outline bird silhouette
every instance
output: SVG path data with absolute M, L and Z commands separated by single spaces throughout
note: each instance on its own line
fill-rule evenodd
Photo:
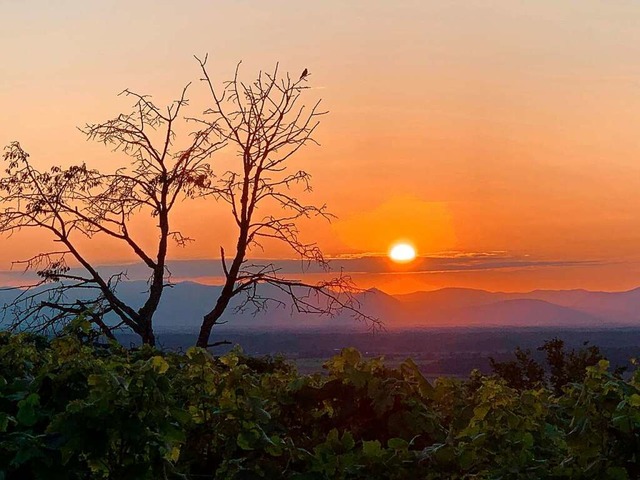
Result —
M 299 80 L 301 80 L 305 78 L 309 73 L 307 68 L 305 68 L 302 73 Z

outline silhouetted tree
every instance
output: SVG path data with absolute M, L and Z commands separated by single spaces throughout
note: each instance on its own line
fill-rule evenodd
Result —
M 22 290 L 10 306 L 14 326 L 30 326 L 42 329 L 55 328 L 69 318 L 84 314 L 110 338 L 114 328 L 125 326 L 137 333 L 144 343 L 154 344 L 153 317 L 168 281 L 167 258 L 168 241 L 172 239 L 182 246 L 189 240 L 179 232 L 171 230 L 171 211 L 178 200 L 196 197 L 210 192 L 212 173 L 207 160 L 225 141 L 216 134 L 216 124 L 200 125 L 200 129 L 193 132 L 186 146 L 179 148 L 174 146 L 176 124 L 182 109 L 187 103 L 186 86 L 179 98 L 164 109 L 157 107 L 149 97 L 126 90 L 122 93 L 135 99 L 133 111 L 103 123 L 91 124 L 81 130 L 88 139 L 100 142 L 127 155 L 131 161 L 127 166 L 106 174 L 83 164 L 66 168 L 55 166 L 45 171 L 38 170 L 29 159 L 29 155 L 16 141 L 5 148 L 4 159 L 7 164 L 4 177 L 0 179 L 0 232 L 9 235 L 22 229 L 47 230 L 61 247 L 17 263 L 36 271 L 40 280 Z M 141 307 L 135 309 L 118 295 L 116 287 L 123 274 L 104 276 L 84 250 L 80 241 L 83 237 L 93 238 L 100 235 L 126 245 L 150 271 L 148 290 Z M 147 247 L 131 232 L 131 220 L 140 214 L 146 214 L 156 219 L 157 238 L 152 247 Z M 103 316 L 111 311 L 119 321 L 115 324 L 108 325 Z M 79 265 L 83 270 L 71 270 L 68 259 Z
M 185 87 L 180 98 L 163 110 L 154 105 L 149 97 L 126 90 L 124 94 L 135 99 L 133 112 L 80 130 L 91 140 L 101 142 L 129 156 L 129 165 L 106 174 L 83 164 L 40 171 L 30 162 L 29 155 L 16 141 L 5 148 L 4 159 L 7 163 L 6 176 L 0 179 L 0 232 L 9 235 L 26 227 L 48 231 L 62 247 L 16 263 L 36 272 L 40 280 L 22 290 L 6 310 L 12 311 L 14 325 L 51 329 L 82 313 L 113 339 L 112 329 L 126 326 L 138 334 L 144 343 L 154 344 L 153 318 L 169 280 L 167 265 L 168 241 L 173 238 L 180 246 L 191 240 L 171 228 L 171 213 L 178 199 L 210 196 L 228 204 L 231 215 L 230 224 L 237 228 L 236 248 L 228 260 L 222 247 L 220 250 L 225 285 L 203 320 L 196 345 L 206 348 L 212 328 L 219 320 L 234 296 L 245 294 L 239 309 L 252 307 L 257 312 L 271 302 L 284 303 L 257 290 L 260 284 L 269 284 L 287 295 L 298 312 L 332 315 L 344 310 L 377 326 L 377 320 L 361 313 L 354 293 L 359 292 L 349 277 L 341 274 L 315 284 L 284 276 L 273 263 L 257 264 L 246 261 L 250 250 L 266 238 L 285 243 L 303 262 L 318 264 L 329 273 L 329 264 L 316 244 L 302 241 L 297 227 L 300 219 L 315 216 L 330 219 L 325 207 L 306 204 L 298 199 L 295 188 L 310 191 L 310 176 L 305 170 L 289 171 L 289 160 L 305 145 L 316 142 L 312 137 L 322 113 L 318 102 L 308 109 L 299 100 L 310 74 L 306 69 L 297 81 L 286 75 L 279 77 L 277 65 L 272 73 L 260 73 L 255 81 L 245 85 L 236 74 L 218 92 L 208 74 L 205 60 L 198 59 L 211 100 L 211 107 L 200 116 L 183 119 L 195 126 L 187 146 L 180 149 L 173 145 L 182 108 L 187 104 Z M 135 309 L 119 296 L 116 288 L 124 273 L 106 277 L 84 251 L 80 239 L 99 235 L 125 244 L 149 270 L 148 290 L 142 306 Z M 235 166 L 215 178 L 207 159 L 217 150 L 228 145 L 235 148 L 239 156 Z M 157 220 L 157 240 L 151 248 L 134 235 L 131 225 L 134 217 L 141 218 L 145 213 Z M 104 320 L 108 313 L 120 320 L 114 324 Z M 72 271 L 69 260 L 82 268 Z
M 520 390 L 532 389 L 543 385 L 545 381 L 545 370 L 539 363 L 532 359 L 530 350 L 523 350 L 518 346 L 514 352 L 516 359 L 512 361 L 498 362 L 493 357 L 489 358 L 491 367 L 494 373 L 505 380 L 510 387 Z
M 284 292 L 291 300 L 294 309 L 300 312 L 332 315 L 346 308 L 357 318 L 376 321 L 359 312 L 353 295 L 357 290 L 348 276 L 341 275 L 313 284 L 283 276 L 274 264 L 251 264 L 246 261 L 251 247 L 260 247 L 261 240 L 272 239 L 285 243 L 303 261 L 316 263 L 328 271 L 329 265 L 316 243 L 304 243 L 299 234 L 298 225 L 299 219 L 315 216 L 330 218 L 325 206 L 310 205 L 302 202 L 293 192 L 295 186 L 310 190 L 310 176 L 305 170 L 291 171 L 288 162 L 303 146 L 315 142 L 313 134 L 324 112 L 319 109 L 320 101 L 308 108 L 299 103 L 309 77 L 307 69 L 296 81 L 287 74 L 279 76 L 277 64 L 271 73 L 261 72 L 253 83 L 245 83 L 238 78 L 239 65 L 232 80 L 217 89 L 207 70 L 206 58 L 198 60 L 212 103 L 205 116 L 207 125 L 215 125 L 226 143 L 236 149 L 238 156 L 237 166 L 219 177 L 215 190 L 216 197 L 229 205 L 237 231 L 235 251 L 227 258 L 224 248 L 220 249 L 222 265 L 225 277 L 223 287 L 211 311 L 204 316 L 197 343 L 201 347 L 207 347 L 212 327 L 220 321 L 232 298 L 242 293 L 245 297 L 239 309 L 251 306 L 258 311 L 277 299 L 262 296 L 257 287 L 261 284 L 268 284 Z
M 585 377 L 587 367 L 596 365 L 600 360 L 605 359 L 598 347 L 584 342 L 583 347 L 577 350 L 566 351 L 564 341 L 556 337 L 545 342 L 538 350 L 545 352 L 550 375 L 549 382 L 552 387 L 557 394 L 561 394 L 563 386 L 569 383 L 576 382 L 582 382 Z
M 546 341 L 536 350 L 545 352 L 547 368 L 542 365 L 532 358 L 530 350 L 523 350 L 518 347 L 514 350 L 515 361 L 498 362 L 490 356 L 490 364 L 494 374 L 504 379 L 510 387 L 522 390 L 531 389 L 543 385 L 549 385 L 556 394 L 561 394 L 564 386 L 570 383 L 578 383 L 584 380 L 587 367 L 596 365 L 600 360 L 604 358 L 597 346 L 589 346 L 587 341 L 583 344 L 583 348 L 566 350 L 564 341 L 556 337 Z M 624 369 L 616 368 L 615 373 L 620 375 Z

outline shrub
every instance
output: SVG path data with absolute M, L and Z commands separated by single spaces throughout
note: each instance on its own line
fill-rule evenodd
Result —
M 282 358 L 252 359 L 236 349 L 219 358 L 195 347 L 182 354 L 162 352 L 149 347 L 129 351 L 115 344 L 97 345 L 81 323 L 56 340 L 23 334 L 0 333 L 0 479 L 49 479 L 262 478 L 319 479 L 606 478 L 639 478 L 637 453 L 640 449 L 640 375 L 637 371 L 626 381 L 610 370 L 603 359 L 563 386 L 561 393 L 541 382 L 514 386 L 500 376 L 484 377 L 476 373 L 467 381 L 445 378 L 429 383 L 414 362 L 407 360 L 394 370 L 386 367 L 381 359 L 364 359 L 355 349 L 346 349 L 325 364 L 326 374 L 299 376 L 293 366 Z

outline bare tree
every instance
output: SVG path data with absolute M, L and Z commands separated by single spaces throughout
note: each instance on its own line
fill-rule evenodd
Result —
M 154 345 L 153 318 L 164 289 L 168 284 L 167 256 L 168 244 L 172 238 L 181 246 L 190 240 L 179 232 L 170 230 L 171 211 L 178 200 L 200 196 L 210 191 L 213 175 L 207 160 L 216 150 L 224 145 L 225 139 L 217 135 L 217 124 L 200 124 L 201 128 L 192 133 L 186 146 L 181 149 L 174 146 L 176 127 L 181 111 L 187 104 L 186 86 L 179 99 L 164 108 L 156 107 L 149 97 L 126 90 L 122 93 L 136 100 L 133 111 L 103 123 L 88 125 L 81 130 L 88 139 L 100 142 L 129 156 L 130 165 L 110 173 L 103 173 L 84 164 L 64 168 L 54 167 L 47 171 L 38 171 L 30 161 L 28 154 L 16 141 L 5 148 L 6 174 L 0 181 L 0 232 L 9 235 L 22 229 L 31 228 L 48 231 L 60 247 L 18 263 L 38 273 L 39 281 L 21 290 L 10 306 L 14 326 L 27 324 L 40 329 L 55 328 L 61 321 L 83 313 L 108 336 L 112 336 L 112 329 L 123 326 L 130 328 L 147 344 Z M 93 238 L 98 235 L 109 238 L 127 246 L 149 270 L 148 290 L 141 307 L 135 308 L 129 305 L 117 294 L 116 287 L 123 274 L 104 276 L 83 250 L 80 241 L 83 237 Z M 157 238 L 152 247 L 147 247 L 132 233 L 131 220 L 145 212 L 157 220 Z M 103 317 L 110 312 L 119 321 L 109 326 Z M 70 268 L 69 259 L 80 266 L 80 274 Z
M 316 263 L 329 273 L 329 264 L 316 244 L 302 241 L 298 228 L 301 219 L 314 216 L 330 219 L 325 207 L 302 203 L 296 192 L 310 190 L 310 175 L 304 170 L 290 171 L 291 159 L 305 144 L 316 143 L 312 136 L 323 113 L 316 102 L 310 109 L 299 103 L 310 73 L 305 69 L 297 80 L 278 72 L 260 73 L 255 81 L 245 85 L 236 74 L 218 92 L 208 74 L 205 60 L 198 60 L 212 103 L 201 118 L 185 118 L 197 127 L 183 149 L 174 146 L 179 115 L 187 104 L 185 87 L 180 98 L 164 109 L 155 106 L 149 97 L 126 90 L 123 94 L 135 98 L 134 110 L 103 123 L 88 125 L 81 130 L 89 140 L 99 141 L 128 156 L 129 165 L 106 174 L 83 164 L 40 171 L 30 162 L 29 155 L 16 141 L 5 148 L 6 176 L 0 179 L 0 232 L 9 235 L 26 227 L 48 231 L 60 247 L 20 262 L 27 270 L 35 270 L 40 280 L 17 291 L 17 297 L 8 307 L 15 326 L 24 325 L 42 329 L 54 328 L 73 316 L 84 314 L 110 337 L 114 328 L 129 327 L 146 343 L 154 345 L 153 318 L 170 278 L 167 266 L 168 243 L 172 239 L 182 246 L 191 240 L 170 228 L 172 210 L 179 199 L 211 196 L 228 204 L 237 232 L 236 248 L 228 260 L 222 247 L 220 251 L 225 283 L 210 312 L 204 316 L 196 345 L 207 347 L 211 331 L 236 295 L 243 294 L 240 309 L 253 307 L 257 311 L 280 299 L 264 296 L 258 285 L 269 284 L 287 295 L 296 311 L 332 315 L 344 310 L 377 326 L 376 320 L 360 313 L 355 295 L 358 290 L 348 276 L 340 274 L 314 284 L 285 276 L 273 263 L 257 264 L 248 262 L 248 253 L 266 239 L 283 242 L 306 264 Z M 125 244 L 149 270 L 148 292 L 139 308 L 128 305 L 116 289 L 124 274 L 105 276 L 83 249 L 82 239 L 99 236 Z M 213 153 L 228 144 L 240 154 L 237 167 L 215 178 L 208 161 Z M 150 247 L 133 233 L 132 222 L 146 214 L 157 220 L 157 241 Z M 105 319 L 106 314 L 118 319 L 115 324 Z M 82 268 L 70 269 L 71 261 Z
M 306 69 L 298 79 L 293 79 L 287 74 L 279 77 L 278 66 L 270 73 L 260 72 L 256 80 L 248 84 L 239 79 L 239 63 L 233 79 L 225 83 L 220 90 L 216 89 L 206 67 L 207 58 L 196 58 L 201 68 L 204 82 L 210 94 L 212 105 L 205 113 L 203 124 L 215 127 L 226 144 L 235 148 L 239 157 L 238 168 L 220 175 L 214 187 L 214 195 L 229 205 L 237 231 L 236 249 L 227 261 L 225 249 L 220 248 L 222 267 L 225 275 L 223 287 L 211 311 L 204 316 L 197 342 L 199 347 L 207 347 L 212 329 L 221 319 L 231 300 L 240 293 L 245 294 L 239 309 L 252 306 L 259 311 L 270 302 L 278 302 L 276 298 L 263 297 L 257 287 L 261 284 L 268 284 L 284 292 L 290 299 L 294 309 L 300 312 L 331 315 L 346 309 L 358 318 L 377 322 L 359 311 L 354 293 L 358 291 L 349 277 L 341 274 L 326 281 L 311 283 L 285 277 L 273 263 L 259 265 L 248 263 L 247 259 L 250 249 L 266 239 L 273 239 L 284 243 L 305 262 L 314 262 L 328 271 L 329 265 L 316 243 L 305 243 L 300 237 L 298 226 L 300 219 L 315 216 L 330 218 L 325 206 L 306 205 L 295 194 L 296 187 L 311 191 L 309 174 L 303 170 L 293 171 L 289 169 L 290 160 L 303 146 L 315 142 L 313 135 L 324 112 L 320 108 L 320 100 L 308 109 L 300 103 L 300 97 L 305 89 L 309 74 Z

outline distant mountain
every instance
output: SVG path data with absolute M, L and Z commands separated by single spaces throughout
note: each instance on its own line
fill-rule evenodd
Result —
M 388 330 L 442 326 L 529 326 L 533 327 L 550 326 L 579 327 L 640 326 L 640 290 L 625 292 L 591 292 L 583 290 L 555 291 L 538 291 L 523 293 L 490 292 L 471 289 L 448 288 L 440 290 L 393 296 L 376 289 L 369 290 L 357 296 L 360 311 L 370 316 L 380 318 Z M 219 328 L 263 329 L 268 328 L 293 329 L 323 328 L 343 330 L 365 330 L 366 325 L 353 321 L 347 311 L 333 318 L 301 314 L 292 309 L 290 301 L 281 291 L 272 287 L 264 287 L 260 294 L 277 300 L 267 310 L 253 314 L 251 308 L 237 314 L 233 311 L 240 303 L 237 299 L 222 319 L 229 322 Z M 181 283 L 166 292 L 165 299 L 158 312 L 157 321 L 158 328 L 176 329 L 196 327 L 211 305 L 220 288 L 192 283 Z
M 403 321 L 411 325 L 460 325 L 547 326 L 640 326 L 640 289 L 623 292 L 595 292 L 584 290 L 539 290 L 521 293 L 491 292 L 469 289 L 446 288 L 440 290 L 395 296 L 405 304 Z
M 358 307 L 361 312 L 381 319 L 388 330 L 412 328 L 473 326 L 500 327 L 585 327 L 640 326 L 640 288 L 624 292 L 594 292 L 583 290 L 539 290 L 522 293 L 490 292 L 481 290 L 454 288 L 392 296 L 374 288 L 357 295 Z M 242 305 L 242 298 L 234 299 L 224 316 L 218 329 L 250 330 L 257 329 L 329 329 L 333 331 L 362 331 L 368 326 L 353 320 L 347 311 L 335 317 L 302 314 L 295 311 L 286 295 L 277 288 L 264 286 L 258 292 L 262 297 L 274 299 L 265 311 L 257 311 L 252 304 Z M 197 329 L 204 315 L 212 308 L 220 290 L 219 286 L 204 285 L 192 282 L 181 282 L 166 290 L 155 318 L 158 331 Z M 147 287 L 145 282 L 121 282 L 117 289 L 124 300 L 134 306 L 139 306 Z M 4 303 L 16 295 L 16 291 L 0 292 L 0 301 Z
M 553 304 L 542 300 L 532 299 L 513 299 L 472 307 L 468 307 L 458 310 L 452 310 L 449 317 L 450 324 L 472 326 L 516 326 L 520 327 L 565 326 L 600 326 L 604 323 L 602 319 L 584 312 Z
M 453 310 L 468 307 L 474 307 L 494 303 L 507 298 L 504 294 L 494 293 L 480 290 L 457 288 L 446 288 L 435 291 L 419 292 L 395 296 L 403 305 L 403 311 L 407 321 L 413 323 L 417 321 L 424 321 L 429 323 L 429 319 L 444 317 Z
M 632 290 L 623 292 L 594 292 L 583 290 L 557 291 L 534 291 L 529 294 L 531 298 L 536 298 L 544 300 L 560 305 L 569 307 L 592 314 L 619 321 L 626 322 L 636 322 L 640 325 L 640 287 Z

